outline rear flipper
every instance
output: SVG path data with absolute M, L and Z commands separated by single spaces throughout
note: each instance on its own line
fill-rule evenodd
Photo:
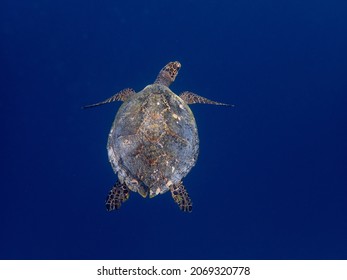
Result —
M 121 183 L 118 180 L 110 191 L 106 199 L 106 207 L 107 211 L 118 210 L 123 202 L 124 202 L 128 199 L 130 194 L 128 188 L 125 183 Z
M 188 194 L 188 193 L 182 183 L 183 182 L 181 182 L 176 185 L 171 185 L 170 189 L 171 191 L 172 196 L 174 200 L 179 206 L 182 211 L 187 212 L 192 212 L 192 202 Z

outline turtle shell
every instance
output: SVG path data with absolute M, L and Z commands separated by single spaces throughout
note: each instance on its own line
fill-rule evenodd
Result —
M 130 190 L 138 192 L 145 197 L 149 193 L 151 197 L 167 192 L 172 184 L 178 184 L 188 173 L 195 164 L 198 156 L 199 142 L 197 128 L 194 116 L 186 103 L 166 86 L 158 84 L 151 84 L 138 93 L 133 95 L 121 105 L 116 116 L 109 134 L 107 147 L 109 159 L 113 169 L 118 175 L 120 181 L 126 183 Z

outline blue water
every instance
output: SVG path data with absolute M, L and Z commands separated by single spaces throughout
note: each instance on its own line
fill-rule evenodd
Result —
M 347 259 L 347 78 L 347 1 L 280 1 L 276 0 L 254 1 L 95 1 L 33 1 L 3 0 L 0 5 L 1 178 L 0 209 L 0 259 Z M 153 81 L 166 62 L 179 60 L 183 67 L 171 89 L 177 93 L 188 90 L 217 101 L 235 104 L 233 108 L 204 105 L 192 105 L 200 135 L 200 154 L 197 164 L 183 181 L 194 203 L 192 214 L 180 212 L 169 193 L 146 200 L 134 192 L 118 212 L 106 212 L 104 199 L 117 178 L 107 159 L 106 145 L 108 133 L 120 102 L 89 110 L 80 109 L 84 105 L 100 101 L 129 86 L 138 91 Z

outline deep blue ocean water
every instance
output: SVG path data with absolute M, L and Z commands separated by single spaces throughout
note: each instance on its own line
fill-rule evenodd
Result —
M 0 259 L 347 259 L 347 1 L 280 1 L 276 0 L 190 1 L 42 1 L 3 0 L 0 4 L 0 100 L 1 128 Z M 168 61 L 180 60 L 182 68 L 171 89 L 177 93 L 188 90 L 214 100 L 235 104 L 233 108 L 204 105 L 191 105 L 199 128 L 200 152 L 198 162 L 184 181 L 195 206 L 191 215 L 180 211 L 168 193 L 151 199 L 144 199 L 134 192 L 118 212 L 106 212 L 104 203 L 105 197 L 117 178 L 108 162 L 106 147 L 108 133 L 120 103 L 114 103 L 90 110 L 81 110 L 83 105 L 100 101 L 129 86 L 138 91 L 153 81 L 160 70 Z

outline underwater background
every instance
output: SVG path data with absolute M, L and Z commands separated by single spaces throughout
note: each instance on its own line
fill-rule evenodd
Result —
M 84 1 L 2 0 L 0 4 L 0 112 L 1 116 L 0 259 L 347 259 L 347 1 L 261 0 L 205 1 Z M 148 200 L 133 192 L 118 212 L 107 212 L 104 203 L 107 194 L 117 178 L 109 164 L 106 149 L 107 136 L 120 102 L 82 111 L 81 106 L 104 100 L 123 88 L 131 87 L 138 91 L 154 81 L 159 71 L 167 62 L 179 60 L 183 66 L 171 89 L 177 93 L 188 90 L 213 100 L 234 104 L 232 108 L 207 105 L 191 105 L 198 126 L 200 139 L 200 154 L 196 165 L 183 181 L 193 201 L 193 212 L 189 214 L 180 211 L 169 193 Z

